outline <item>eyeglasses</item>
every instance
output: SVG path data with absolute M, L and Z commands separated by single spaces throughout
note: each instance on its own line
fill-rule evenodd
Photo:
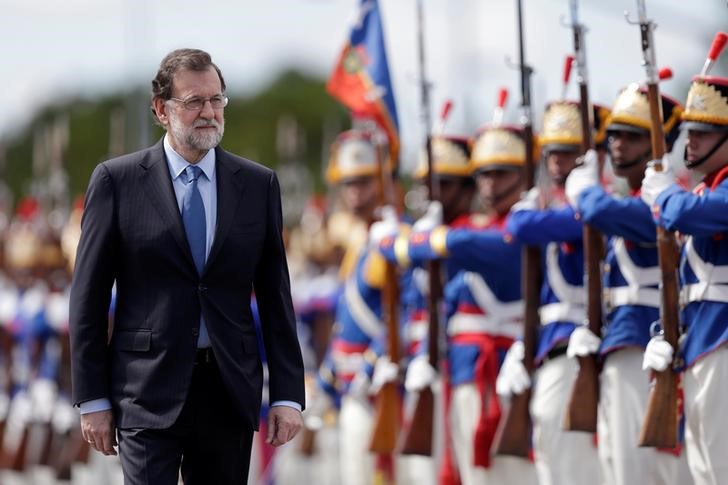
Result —
M 168 99 L 181 103 L 186 110 L 194 111 L 198 111 L 202 110 L 208 100 L 209 101 L 213 109 L 221 109 L 227 106 L 229 99 L 226 95 L 216 95 L 209 98 L 193 97 L 185 99 L 172 97 Z

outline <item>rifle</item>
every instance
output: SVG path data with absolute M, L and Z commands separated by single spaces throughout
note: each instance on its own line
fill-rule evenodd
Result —
M 414 454 L 426 456 L 432 456 L 432 450 L 434 415 L 434 396 L 430 387 L 426 387 L 419 392 L 412 417 L 408 427 L 400 438 L 400 453 L 405 454 Z M 438 192 L 434 172 L 434 167 L 432 151 L 432 139 L 430 131 L 430 112 L 429 85 L 426 79 L 424 41 L 423 14 L 422 0 L 417 0 L 418 50 L 420 77 L 420 92 L 421 114 L 426 133 L 426 153 L 428 168 L 426 180 L 429 194 L 429 200 L 438 200 Z M 437 370 L 439 364 L 440 342 L 440 304 L 443 292 L 441 276 L 441 265 L 439 260 L 433 260 L 428 263 L 429 281 L 429 292 L 428 310 L 429 314 L 428 345 L 429 364 Z
M 661 372 L 654 371 L 654 381 L 651 387 L 645 416 L 639 438 L 639 446 L 663 447 L 672 448 L 677 444 L 678 424 L 678 394 L 677 374 L 672 365 Z M 678 349 L 679 327 L 679 304 L 678 281 L 679 251 L 674 233 L 657 225 L 658 260 L 662 276 L 660 288 L 661 294 L 660 319 L 664 338 L 674 349 Z M 661 160 L 666 151 L 665 139 L 662 121 L 661 102 L 658 83 L 659 78 L 656 66 L 653 32 L 656 23 L 647 19 L 645 1 L 637 0 L 638 22 L 632 22 L 627 16 L 627 22 L 640 25 L 643 62 L 646 73 L 651 122 L 651 139 L 654 170 L 660 171 L 664 169 Z M 706 74 L 721 48 L 716 46 L 720 39 L 717 35 L 702 74 Z
M 599 397 L 599 372 L 596 354 L 583 357 L 579 355 L 579 370 L 573 386 L 564 420 L 564 429 L 574 431 L 596 432 L 597 412 Z M 601 262 L 603 250 L 603 239 L 601 234 L 588 224 L 584 224 L 583 231 L 585 282 L 587 293 L 587 323 L 589 330 L 597 336 L 601 336 L 602 314 Z M 580 112 L 582 135 L 581 154 L 594 148 L 592 132 L 592 110 L 589 98 L 587 79 L 586 56 L 584 41 L 584 26 L 578 21 L 578 0 L 570 0 L 571 20 L 580 97 Z
M 374 425 L 369 447 L 370 452 L 382 454 L 389 454 L 395 451 L 400 422 L 401 400 L 398 382 L 386 382 L 376 395 L 376 405 Z M 382 296 L 383 317 L 386 324 L 388 339 L 387 352 L 392 363 L 399 364 L 400 356 L 399 331 L 399 296 L 398 273 L 394 262 L 386 261 L 386 276 Z M 377 142 L 379 186 L 380 203 L 382 207 L 387 204 L 395 208 L 394 184 L 393 180 L 394 162 L 390 157 L 389 163 L 385 165 L 385 156 L 381 148 L 383 144 Z
M 524 325 L 523 340 L 525 351 L 523 363 L 529 374 L 533 373 L 537 337 L 540 324 L 539 310 L 541 279 L 541 255 L 540 248 L 536 246 L 524 246 L 522 250 L 522 293 L 524 301 Z M 530 410 L 531 388 L 518 395 L 512 396 L 509 411 L 505 418 L 502 430 L 495 449 L 496 454 L 527 458 L 531 445 L 531 421 Z M 533 129 L 531 107 L 531 82 L 532 68 L 526 64 L 523 28 L 522 0 L 516 0 L 519 41 L 519 67 L 521 75 L 521 121 L 523 128 L 526 151 L 525 170 L 526 188 L 531 189 L 535 185 Z

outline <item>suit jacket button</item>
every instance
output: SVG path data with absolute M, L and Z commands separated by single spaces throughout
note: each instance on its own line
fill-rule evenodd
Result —
M 199 329 L 197 328 L 193 328 L 192 330 L 192 334 L 194 337 L 198 337 L 199 335 Z

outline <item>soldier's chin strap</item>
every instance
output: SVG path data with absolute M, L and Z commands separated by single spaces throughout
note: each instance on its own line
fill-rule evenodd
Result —
M 609 151 L 613 166 L 622 169 L 627 169 L 637 165 L 638 164 L 649 160 L 653 151 L 651 147 L 644 152 L 633 159 L 628 161 L 624 161 L 616 164 L 611 148 Z
M 726 131 L 725 135 L 720 139 L 708 153 L 699 159 L 692 162 L 687 161 L 687 144 L 684 150 L 684 154 L 685 166 L 689 169 L 693 169 L 704 163 L 706 161 L 728 140 L 728 131 Z
M 515 182 L 508 186 L 504 191 L 499 194 L 497 194 L 492 198 L 491 205 L 495 205 L 501 202 L 506 198 L 513 194 L 517 190 L 520 188 L 524 176 L 523 173 L 519 173 L 519 175 Z

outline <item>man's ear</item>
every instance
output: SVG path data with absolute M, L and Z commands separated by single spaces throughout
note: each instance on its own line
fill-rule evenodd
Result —
M 167 107 L 165 100 L 159 97 L 155 97 L 152 102 L 152 108 L 157 118 L 161 124 L 166 126 L 168 124 Z

